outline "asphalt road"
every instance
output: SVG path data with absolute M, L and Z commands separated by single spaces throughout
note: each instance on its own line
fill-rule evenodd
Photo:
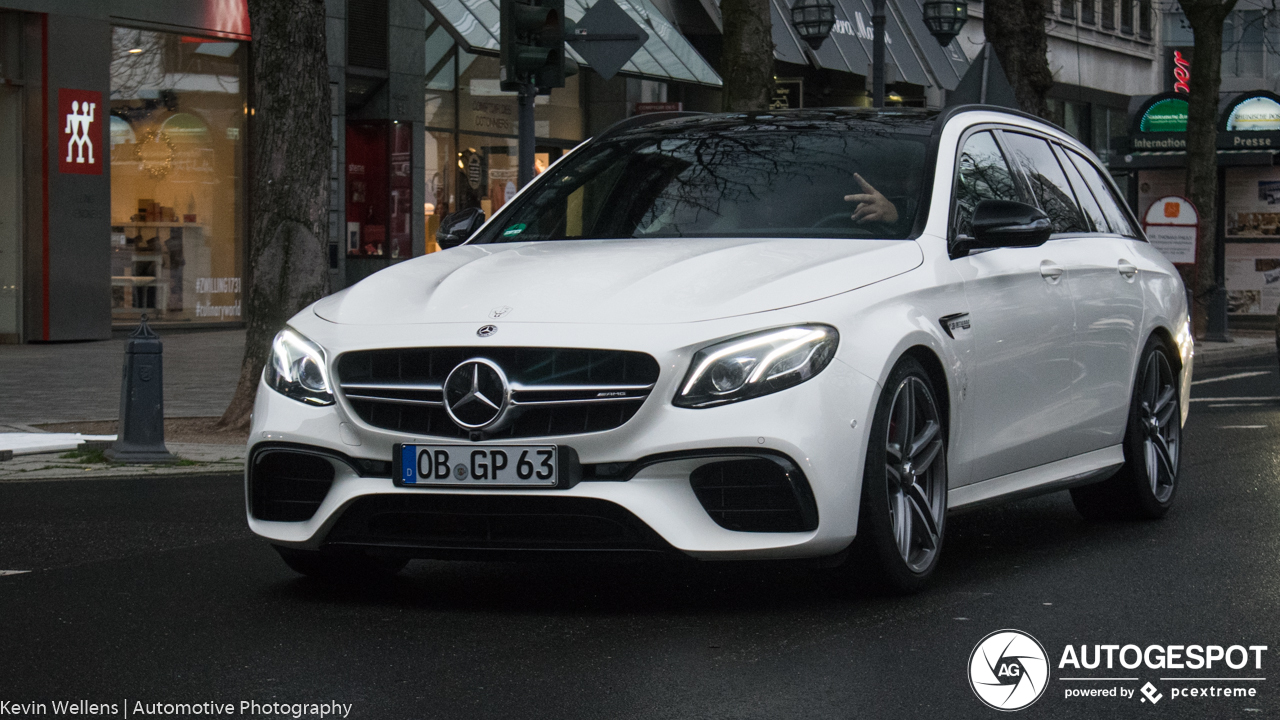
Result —
M 1256 717 L 1280 710 L 1276 646 L 1280 646 L 1280 400 L 1196 401 L 1185 434 L 1181 484 L 1175 509 L 1158 522 L 1091 524 L 1079 519 L 1065 492 L 951 518 L 943 564 L 930 591 L 906 599 L 837 591 L 810 569 L 801 565 L 413 563 L 393 586 L 365 591 L 335 589 L 294 575 L 245 528 L 240 480 L 226 477 L 9 483 L 0 485 L 0 570 L 31 570 L 26 574 L 0 575 L 0 702 L 80 700 L 136 707 L 135 703 L 235 703 L 235 717 L 287 717 L 239 712 L 240 701 L 351 704 L 351 718 L 823 718 L 1000 717 L 977 700 L 967 684 L 968 656 L 982 637 L 1004 627 L 1027 631 L 1045 645 L 1054 668 L 1044 698 L 1016 715 L 1028 717 Z M 1172 698 L 1172 689 L 1198 684 L 1159 681 L 1173 670 L 1116 670 L 1138 682 L 1086 683 L 1061 680 L 1075 673 L 1055 667 L 1065 644 L 1268 645 L 1260 670 L 1220 671 L 1267 680 L 1215 684 L 1257 688 L 1254 698 Z M 1204 398 L 1280 397 L 1276 358 L 1271 356 L 1197 373 L 1197 382 L 1246 372 L 1258 375 L 1196 384 L 1193 395 Z M 1065 699 L 1065 691 L 1080 686 L 1137 688 L 1153 680 L 1162 698 L 1155 705 L 1132 698 Z

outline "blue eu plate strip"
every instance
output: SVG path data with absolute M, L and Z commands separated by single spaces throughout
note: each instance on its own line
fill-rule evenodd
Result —
M 401 469 L 402 467 L 402 481 L 406 484 L 416 484 L 417 477 L 416 458 L 416 446 L 410 445 L 402 446 Z

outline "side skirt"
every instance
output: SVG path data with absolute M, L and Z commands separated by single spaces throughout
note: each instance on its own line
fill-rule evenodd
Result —
M 1102 481 L 1112 476 L 1124 464 L 1123 447 L 1119 444 L 1109 447 L 987 480 L 948 490 L 948 511 L 968 510 Z

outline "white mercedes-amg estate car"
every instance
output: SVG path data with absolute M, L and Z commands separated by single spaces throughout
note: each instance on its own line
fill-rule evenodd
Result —
M 949 512 L 1066 488 L 1085 517 L 1158 517 L 1167 511 L 1176 493 L 1193 351 L 1184 286 L 1174 268 L 1147 241 L 1105 170 L 1085 147 L 1054 126 L 1015 112 L 971 105 L 943 112 L 843 109 L 724 115 L 673 114 L 633 118 L 578 146 L 486 220 L 476 209 L 446 217 L 437 238 L 446 250 L 394 265 L 303 310 L 278 334 L 258 393 L 246 471 L 248 523 L 298 572 L 326 576 L 395 572 L 410 558 L 525 557 L 536 553 L 671 552 L 706 560 L 860 557 L 862 567 L 901 591 L 922 587 L 938 564 Z

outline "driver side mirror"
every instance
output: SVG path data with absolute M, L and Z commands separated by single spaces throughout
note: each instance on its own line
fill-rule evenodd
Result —
M 979 202 L 973 211 L 972 222 L 973 239 L 964 239 L 958 244 L 959 256 L 963 256 L 976 249 L 990 249 L 1006 247 L 1037 247 L 1048 240 L 1052 231 L 1052 225 L 1048 216 L 1040 209 L 1022 202 L 1003 200 L 987 199 Z
M 450 214 L 443 219 L 436 234 L 436 243 L 443 249 L 453 248 L 465 242 L 486 221 L 483 209 L 472 207 Z

